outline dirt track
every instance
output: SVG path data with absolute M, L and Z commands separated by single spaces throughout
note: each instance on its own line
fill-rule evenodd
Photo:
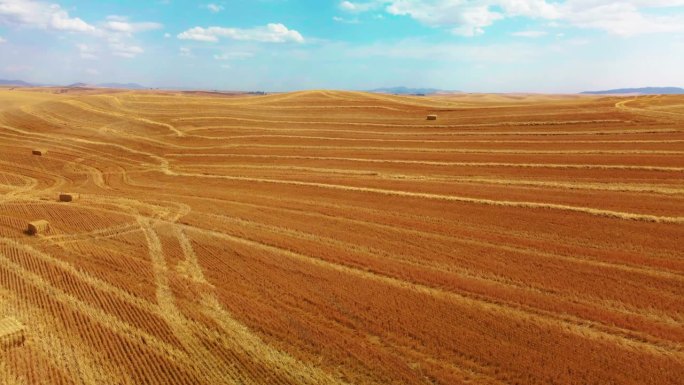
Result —
M 684 98 L 460 95 L 418 98 L 324 91 L 246 97 L 134 92 L 98 92 L 53 94 L 48 90 L 0 90 L 0 317 L 14 317 L 28 327 L 25 345 L 0 353 L 0 384 L 433 384 L 678 384 L 684 373 Z M 48 219 L 51 231 L 33 238 L 22 233 L 28 221 Z M 56 202 L 59 192 L 80 193 L 80 199 L 71 203 Z M 31 156 L 31 148 L 48 149 L 46 156 Z M 424 120 L 427 113 L 440 115 L 437 122 Z

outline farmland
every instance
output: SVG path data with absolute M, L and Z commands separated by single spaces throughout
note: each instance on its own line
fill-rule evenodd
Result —
M 0 319 L 10 317 L 25 325 L 26 341 L 0 352 L 0 383 L 15 384 L 679 384 L 684 376 L 684 96 L 619 97 L 512 95 L 456 95 L 409 97 L 352 92 L 310 91 L 259 96 L 143 91 L 0 89 Z M 28 222 L 49 221 L 49 228 L 32 237 L 25 232 Z M 60 193 L 75 194 L 72 202 L 60 202 Z

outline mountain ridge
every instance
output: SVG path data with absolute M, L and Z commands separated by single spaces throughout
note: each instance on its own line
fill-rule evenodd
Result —
M 111 82 L 94 84 L 79 82 L 78 82 L 67 85 L 48 85 L 55 87 L 80 88 L 109 88 L 132 89 L 146 89 L 149 88 L 137 83 L 121 83 Z M 32 83 L 21 80 L 16 80 L 0 79 L 0 86 L 30 87 L 34 87 L 49 86 L 45 84 Z
M 29 87 L 33 86 L 33 84 L 20 80 L 12 80 L 0 79 L 0 85 L 9 86 L 25 87 Z
M 581 94 L 596 95 L 621 94 L 631 94 L 654 95 L 665 95 L 684 94 L 684 88 L 676 87 L 642 87 L 640 88 L 624 88 L 607 90 L 593 91 L 587 91 L 581 92 Z

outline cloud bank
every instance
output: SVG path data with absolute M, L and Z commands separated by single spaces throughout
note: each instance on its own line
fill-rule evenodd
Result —
M 97 28 L 79 18 L 70 16 L 68 12 L 62 9 L 59 5 L 27 0 L 0 0 L 0 24 L 19 26 L 27 26 L 44 29 L 49 29 L 61 31 L 80 32 L 95 32 Z
M 345 1 L 339 2 L 339 9 L 352 13 L 360 13 L 382 9 L 388 14 L 398 16 L 407 16 L 427 26 L 447 28 L 457 35 L 466 36 L 476 36 L 484 33 L 486 28 L 501 20 L 519 17 L 550 21 L 575 27 L 601 30 L 614 35 L 629 36 L 642 34 L 684 31 L 684 17 L 680 15 L 667 15 L 655 11 L 684 5 L 684 0 L 627 0 L 623 1 L 607 0 L 566 0 L 562 2 L 542 0 L 373 0 L 360 2 Z
M 241 41 L 249 41 L 275 43 L 282 43 L 291 42 L 300 43 L 304 42 L 304 38 L 298 31 L 288 29 L 285 25 L 277 23 L 270 23 L 265 26 L 246 29 L 236 28 L 214 27 L 216 26 L 206 28 L 200 27 L 195 27 L 187 30 L 177 35 L 180 40 L 191 40 L 209 42 L 217 42 L 222 38 Z
M 99 23 L 89 23 L 78 17 L 73 17 L 59 5 L 35 0 L 0 0 L 0 24 L 14 28 L 26 28 L 85 35 L 85 36 L 102 40 L 112 55 L 127 58 L 131 58 L 143 53 L 144 49 L 132 41 L 136 33 L 144 32 L 159 29 L 163 27 L 160 23 L 150 22 L 130 22 L 126 16 L 110 15 L 103 21 Z M 80 57 L 84 59 L 98 59 L 97 50 L 94 46 L 82 44 L 77 44 Z

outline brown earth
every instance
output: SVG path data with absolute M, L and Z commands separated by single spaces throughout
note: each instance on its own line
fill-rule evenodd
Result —
M 679 384 L 684 376 L 684 98 L 505 95 L 453 95 L 428 98 L 318 91 L 252 97 L 186 93 L 85 91 L 61 93 L 59 89 L 0 89 L 0 319 L 12 317 L 26 326 L 26 342 L 0 352 L 0 382 L 10 384 L 528 384 Z M 50 231 L 33 237 L 24 234 L 28 221 L 49 220 Z M 73 203 L 58 202 L 61 191 L 80 195 Z M 49 150 L 43 157 L 30 155 L 33 147 Z M 427 114 L 438 114 L 438 121 L 426 121 Z

